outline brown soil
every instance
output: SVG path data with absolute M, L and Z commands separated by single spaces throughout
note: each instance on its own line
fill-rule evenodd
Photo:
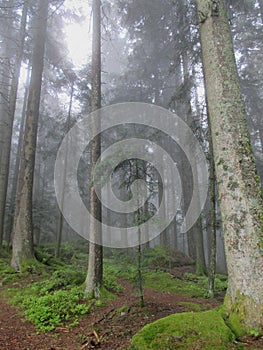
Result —
M 119 298 L 112 301 L 105 306 L 96 307 L 95 311 L 91 313 L 81 320 L 78 325 L 70 329 L 65 327 L 57 328 L 55 331 L 48 333 L 37 332 L 34 326 L 25 320 L 21 311 L 11 307 L 6 301 L 0 300 L 0 349 L 5 350 L 78 350 L 100 349 L 109 350 L 126 349 L 129 345 L 132 336 L 145 325 L 165 316 L 175 313 L 190 311 L 183 302 L 193 302 L 199 304 L 202 309 L 209 309 L 219 305 L 222 301 L 222 297 L 213 300 L 201 299 L 193 299 L 170 293 L 153 291 L 148 289 L 144 289 L 145 307 L 141 309 L 138 304 L 139 302 L 135 292 L 129 284 L 124 283 L 125 291 L 117 297 Z M 245 349 L 263 349 L 263 339 L 250 336 L 245 339 L 242 339 Z M 229 349 L 238 349 L 234 343 Z

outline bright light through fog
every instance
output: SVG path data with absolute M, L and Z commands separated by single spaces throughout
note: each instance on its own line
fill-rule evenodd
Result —
M 91 41 L 87 26 L 78 24 L 72 24 L 66 26 L 66 40 L 69 52 L 69 56 L 75 66 L 79 67 L 87 63 L 89 57 L 91 52 Z
M 91 33 L 90 14 L 91 10 L 87 0 L 66 0 L 64 4 L 65 7 L 73 11 L 77 9 L 77 11 L 85 18 L 79 23 L 73 20 L 65 24 L 64 30 L 66 35 L 66 41 L 69 52 L 68 54 L 73 63 L 76 68 L 79 68 L 83 65 L 87 63 L 89 58 L 91 54 Z

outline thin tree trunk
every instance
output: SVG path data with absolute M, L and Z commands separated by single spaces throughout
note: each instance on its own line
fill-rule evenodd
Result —
M 138 234 L 139 242 L 137 250 L 137 271 L 138 285 L 139 301 L 140 307 L 144 307 L 145 305 L 144 300 L 143 289 L 143 285 L 142 266 L 142 246 L 140 242 L 141 240 L 141 233 L 139 225 L 138 228 Z
M 9 125 L 9 104 L 10 84 L 12 76 L 13 43 L 12 42 L 14 14 L 14 4 L 11 0 L 7 8 L 3 10 L 1 41 L 0 50 L 1 50 L 0 55 L 1 60 L 0 69 L 0 249 L 2 246 L 4 231 L 4 214 L 6 201 L 7 183 L 3 181 L 6 177 L 6 168 L 5 164 L 6 160 L 6 152 L 4 152 L 6 145 L 6 134 L 8 133 Z
M 138 237 L 137 258 L 137 279 L 138 287 L 139 301 L 140 307 L 144 307 L 143 285 L 142 266 L 142 251 L 141 236 L 141 232 L 140 225 L 142 222 L 144 213 L 142 208 L 139 207 L 139 202 L 137 206 L 138 208 L 137 214 L 135 214 L 136 225 L 138 226 Z M 136 171 L 136 179 L 139 179 L 139 161 L 137 160 L 135 161 Z M 138 186 L 137 188 L 137 194 L 138 192 Z
M 1 154 L 0 181 L 0 244 L 1 246 L 4 233 L 5 210 L 9 171 L 10 160 L 11 146 L 13 126 L 16 107 L 17 94 L 20 71 L 24 48 L 25 37 L 26 33 L 26 28 L 28 8 L 28 2 L 26 1 L 23 6 L 17 50 L 16 54 L 13 77 L 12 77 L 9 97 L 8 108 L 8 123 L 5 129 L 5 133 L 3 136 L 3 144 Z
M 2 162 L 2 150 L 4 146 L 6 130 L 9 125 L 9 103 L 10 83 L 12 76 L 12 67 L 11 62 L 13 58 L 13 44 L 12 39 L 13 33 L 14 11 L 14 1 L 12 0 L 9 2 L 4 1 L 4 5 L 7 5 L 5 9 L 5 6 L 3 12 L 3 18 L 1 18 L 2 24 L 1 40 L 0 53 L 1 60 L 0 71 L 0 147 L 0 167 Z M 3 237 L 0 237 L 2 243 Z
M 195 259 L 196 265 L 196 274 L 201 275 L 206 274 L 206 267 L 204 251 L 203 231 L 202 224 L 202 220 L 200 216 L 188 232 L 188 244 L 190 256 Z M 189 55 L 186 49 L 182 55 L 183 73 L 183 78 L 182 83 L 184 84 L 185 92 L 185 109 L 184 114 L 186 117 L 186 122 L 191 129 L 193 129 L 193 125 L 194 123 L 191 102 L 191 98 L 190 91 L 188 86 L 190 77 L 189 76 Z M 188 192 L 183 192 L 189 202 L 189 196 L 191 196 L 191 192 L 188 185 L 186 183 L 186 191 Z M 188 181 L 189 177 L 188 174 L 185 174 L 184 178 Z M 196 163 L 191 165 L 196 168 L 198 167 Z M 193 172 L 198 174 L 198 171 Z
M 25 85 L 24 100 L 23 105 L 20 125 L 19 132 L 19 136 L 16 154 L 15 161 L 14 173 L 14 177 L 12 183 L 12 187 L 10 199 L 10 218 L 7 226 L 6 227 L 6 239 L 8 243 L 8 247 L 10 245 L 14 219 L 15 203 L 17 191 L 18 180 L 20 164 L 23 139 L 24 132 L 25 126 L 26 111 L 30 79 L 31 69 L 32 68 L 28 67 L 26 81 Z
M 92 65 L 92 86 L 91 109 L 92 114 L 91 119 L 91 150 L 90 181 L 93 182 L 92 178 L 96 162 L 99 158 L 101 153 L 101 141 L 99 136 L 92 140 L 93 136 L 100 130 L 99 111 L 101 104 L 101 0 L 93 0 L 93 32 Z M 103 274 L 103 260 L 102 246 L 97 243 L 101 243 L 101 237 L 101 203 L 95 191 L 94 183 L 91 183 L 90 190 L 90 216 L 89 235 L 90 239 L 89 250 L 89 260 L 88 271 L 85 286 L 85 296 L 94 297 L 99 297 Z
M 209 158 L 210 166 L 210 182 L 209 186 L 210 204 L 210 211 L 209 209 L 210 216 L 209 221 L 210 243 L 209 267 L 208 271 L 209 294 L 212 299 L 214 297 L 215 285 L 216 260 L 216 232 L 217 228 L 216 221 L 216 183 L 215 170 L 213 150 L 211 134 L 211 130 L 209 130 L 209 139 L 210 139 L 209 143 L 210 151 L 209 155 L 210 159 Z
M 160 211 L 160 216 L 161 220 L 165 221 L 166 209 L 166 202 L 164 187 L 165 189 L 166 184 L 164 183 L 165 179 L 165 166 L 161 169 L 159 170 L 163 171 L 158 175 L 160 175 L 158 183 L 158 195 L 159 207 L 161 206 L 161 202 L 163 201 L 163 205 L 161 210 Z M 160 234 L 160 245 L 163 246 L 167 246 L 167 229 L 164 229 Z M 165 164 L 165 160 L 163 159 L 164 164 Z
M 263 0 L 259 0 L 259 6 L 261 18 L 262 25 L 263 23 Z
M 32 63 L 32 73 L 30 82 L 29 93 L 27 108 L 26 122 L 20 170 L 18 184 L 18 192 L 15 212 L 13 233 L 14 231 L 13 242 L 12 259 L 11 264 L 16 270 L 20 271 L 23 264 L 29 259 L 34 258 L 33 245 L 33 233 L 32 210 L 32 201 L 33 187 L 34 171 L 36 148 L 38 122 L 40 101 L 43 69 L 44 65 L 44 57 L 47 25 L 49 0 L 38 0 L 38 11 L 34 23 L 35 27 L 34 44 Z
M 62 179 L 62 192 L 61 207 L 59 213 L 57 224 L 56 243 L 55 256 L 57 259 L 60 255 L 60 250 L 62 238 L 63 220 L 63 216 L 62 212 L 63 212 L 65 189 L 65 185 L 67 169 L 68 147 L 68 138 L 67 140 L 65 154 L 64 165 L 64 169 Z M 74 83 L 72 83 L 71 86 L 70 100 L 69 103 L 68 113 L 66 125 L 66 133 L 68 133 L 70 128 L 71 118 L 72 105 L 73 101 L 74 87 Z
M 261 185 L 256 171 L 256 167 L 248 130 L 245 110 L 241 95 L 231 36 L 224 0 L 211 1 L 207 0 L 197 0 L 204 70 L 207 94 L 209 115 L 211 126 L 215 164 L 220 206 L 221 210 L 228 272 L 228 290 L 225 300 L 225 304 L 229 317 L 229 323 L 239 335 L 252 329 L 263 331 L 263 257 L 262 253 L 263 245 L 262 233 L 263 229 L 263 202 Z

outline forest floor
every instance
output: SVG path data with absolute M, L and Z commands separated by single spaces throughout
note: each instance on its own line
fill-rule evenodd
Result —
M 33 324 L 25 320 L 21 311 L 12 306 L 2 297 L 4 289 L 9 286 L 1 287 L 0 311 L 0 349 L 5 350 L 77 350 L 100 349 L 110 350 L 125 349 L 129 347 L 132 336 L 137 332 L 145 325 L 168 315 L 189 311 L 189 305 L 196 304 L 203 310 L 207 310 L 215 307 L 221 304 L 223 300 L 223 294 L 214 299 L 190 298 L 172 293 L 158 291 L 145 288 L 144 293 L 145 307 L 140 309 L 138 297 L 132 286 L 125 281 L 121 281 L 124 287 L 124 291 L 118 295 L 117 299 L 109 301 L 107 304 L 97 308 L 79 321 L 78 325 L 71 328 L 63 327 L 57 328 L 51 332 L 45 332 L 37 331 Z M 228 349 L 251 349 L 256 350 L 263 349 L 263 337 L 250 336 L 243 339 L 241 339 L 239 344 L 232 343 Z M 184 268 L 177 268 L 172 273 L 179 279 L 185 271 Z M 26 281 L 30 284 L 30 278 Z

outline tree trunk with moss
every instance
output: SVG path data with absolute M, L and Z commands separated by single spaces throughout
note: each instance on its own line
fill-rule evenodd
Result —
M 244 106 L 241 96 L 232 42 L 224 0 L 197 0 L 205 79 L 212 136 L 215 165 L 224 234 L 226 256 L 228 269 L 229 283 L 225 304 L 227 309 L 230 324 L 237 333 L 241 334 L 252 329 L 262 331 L 263 326 L 263 209 L 262 190 L 256 168 L 247 125 Z
M 96 193 L 92 178 L 96 163 L 100 156 L 101 152 L 101 143 L 99 135 L 94 139 L 92 139 L 100 129 L 99 112 L 101 105 L 101 4 L 100 0 L 93 0 L 93 33 L 92 64 L 92 85 L 91 108 L 92 116 L 91 114 L 91 147 L 90 151 L 91 155 L 90 176 L 91 181 L 90 190 L 90 214 L 89 235 L 90 239 L 89 248 L 89 259 L 88 272 L 85 284 L 85 295 L 89 297 L 99 297 L 102 282 L 103 264 L 102 259 L 103 257 L 102 246 L 96 243 L 101 242 L 101 234 L 102 236 L 100 221 L 101 223 L 101 203 Z
M 16 270 L 20 271 L 23 263 L 30 259 L 34 258 L 33 245 L 32 199 L 36 147 L 38 122 L 41 91 L 46 35 L 49 0 L 38 0 L 38 10 L 34 22 L 34 45 L 32 63 L 32 72 L 29 89 L 25 129 L 20 169 L 18 181 L 18 192 L 17 196 L 13 228 L 12 259 L 11 264 Z

